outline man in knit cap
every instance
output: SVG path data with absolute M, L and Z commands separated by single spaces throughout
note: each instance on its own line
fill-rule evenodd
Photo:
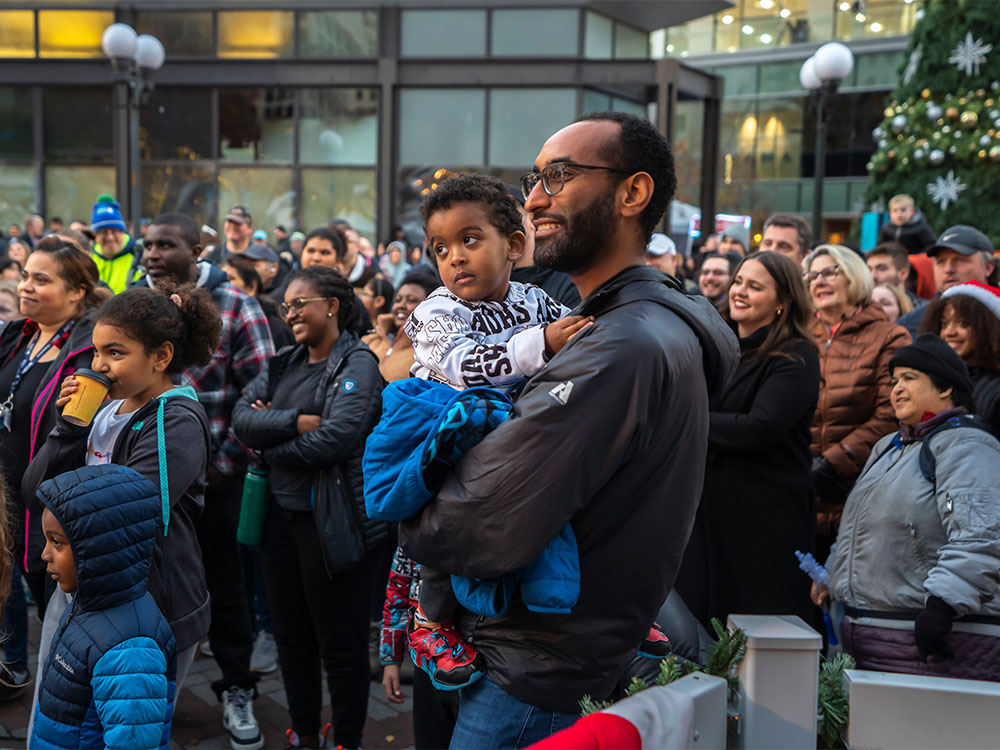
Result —
M 139 276 L 138 269 L 141 258 L 141 249 L 137 247 L 135 240 L 126 232 L 126 226 L 118 203 L 110 195 L 102 194 L 93 206 L 91 228 L 96 238 L 92 255 L 98 269 L 100 279 L 116 294 L 121 292 Z

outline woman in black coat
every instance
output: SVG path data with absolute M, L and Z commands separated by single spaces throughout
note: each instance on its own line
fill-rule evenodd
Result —
M 676 587 L 694 614 L 705 624 L 714 616 L 724 622 L 729 614 L 797 614 L 808 621 L 814 618 L 809 596 L 810 579 L 799 570 L 794 551 L 812 551 L 815 521 L 814 495 L 811 478 L 810 425 L 818 396 L 820 375 L 817 351 L 808 332 L 813 310 L 798 268 L 789 258 L 773 252 L 761 252 L 744 259 L 735 272 L 722 313 L 740 338 L 741 364 L 731 381 L 710 403 L 709 447 L 702 499 Z

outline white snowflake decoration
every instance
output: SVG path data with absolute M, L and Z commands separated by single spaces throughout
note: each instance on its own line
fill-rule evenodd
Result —
M 911 53 L 906 67 L 903 74 L 903 83 L 908 85 L 916 73 L 922 57 L 922 46 L 918 45 Z
M 979 75 L 981 64 L 986 62 L 986 56 L 992 49 L 992 44 L 985 44 L 982 39 L 974 39 L 970 30 L 964 40 L 960 41 L 953 51 L 947 62 L 954 64 L 967 75 Z
M 957 203 L 959 193 L 965 190 L 967 186 L 960 181 L 954 174 L 954 170 L 949 170 L 948 174 L 944 177 L 938 176 L 934 182 L 927 185 L 927 191 L 933 201 L 938 204 L 942 211 L 946 210 L 950 203 Z

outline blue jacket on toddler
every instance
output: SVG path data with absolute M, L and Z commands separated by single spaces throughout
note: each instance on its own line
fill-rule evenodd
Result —
M 162 509 L 158 488 L 131 468 L 111 464 L 86 467 L 59 475 L 41 484 L 37 494 L 42 503 L 54 514 L 70 542 L 77 576 L 77 589 L 71 606 L 64 613 L 39 676 L 41 681 L 29 748 L 126 748 L 130 750 L 168 748 L 174 704 L 176 665 L 175 643 L 170 628 L 147 589 L 151 560 Z
M 487 434 L 511 415 L 514 406 L 507 396 L 491 388 L 475 387 L 457 391 L 449 386 L 420 378 L 408 378 L 390 383 L 383 392 L 383 416 L 367 440 L 363 463 L 366 509 L 370 518 L 397 522 L 412 517 L 431 500 L 452 466 Z M 525 606 L 535 612 L 568 613 L 576 603 L 580 589 L 579 552 L 571 525 L 567 525 L 548 545 L 527 569 L 495 579 L 481 580 L 452 576 L 452 589 L 463 607 L 480 615 L 495 617 L 502 615 L 518 586 Z

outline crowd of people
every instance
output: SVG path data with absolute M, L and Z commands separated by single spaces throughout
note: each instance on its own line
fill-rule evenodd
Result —
M 9 520 L 6 544 L 2 699 L 36 684 L 29 743 L 60 747 L 158 747 L 168 741 L 174 701 L 199 650 L 221 668 L 214 688 L 233 750 L 257 750 L 264 742 L 253 709 L 258 676 L 280 668 L 289 707 L 288 747 L 361 747 L 371 678 L 380 678 L 389 701 L 403 702 L 403 663 L 413 661 L 413 718 L 416 747 L 526 747 L 574 723 L 582 696 L 618 696 L 633 674 L 682 647 L 678 634 L 733 614 L 795 614 L 819 629 L 832 601 L 843 608 L 842 641 L 861 667 L 1000 681 L 1000 460 L 1000 291 L 992 243 L 973 226 L 932 232 L 909 196 L 895 196 L 877 245 L 868 251 L 817 241 L 798 215 L 772 214 L 755 249 L 745 226 L 731 225 L 685 252 L 657 229 L 677 185 L 669 145 L 648 121 L 618 112 L 584 117 L 551 136 L 518 186 L 475 174 L 445 180 L 422 204 L 423 242 L 413 247 L 401 228 L 377 247 L 342 219 L 307 232 L 261 231 L 244 205 L 227 211 L 222 239 L 187 215 L 169 212 L 143 222 L 133 237 L 111 195 L 99 196 L 89 224 L 31 217 L 10 228 L 0 284 L 0 450 Z M 98 381 L 108 394 L 89 420 L 63 414 Z M 810 583 L 794 553 L 812 553 L 829 571 L 829 585 Z M 43 622 L 38 664 L 28 662 L 29 603 Z M 333 721 L 321 725 L 325 674 Z

